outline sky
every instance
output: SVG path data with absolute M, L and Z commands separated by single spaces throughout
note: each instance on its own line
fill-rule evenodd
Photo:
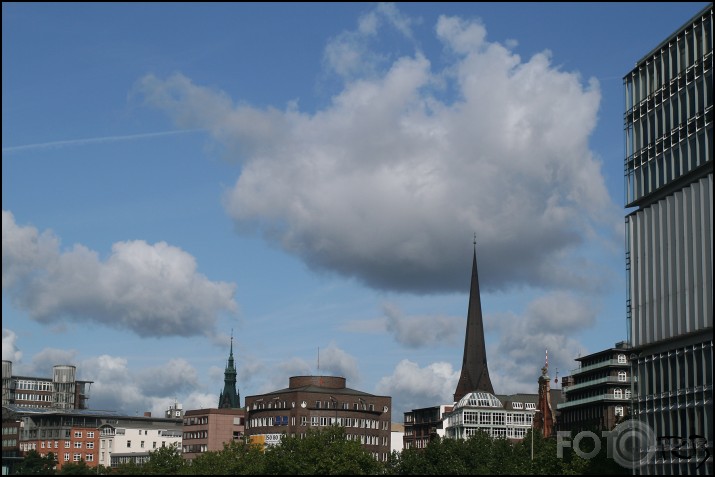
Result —
M 2 3 L 2 357 L 13 362 L 13 375 L 51 377 L 53 364 L 75 364 L 79 379 L 91 381 L 89 408 L 159 415 L 176 400 L 186 409 L 217 407 L 232 337 L 241 397 L 282 389 L 296 375 L 341 375 L 349 388 L 392 397 L 395 422 L 409 409 L 451 403 L 461 367 L 474 242 L 476 246 L 489 371 L 497 394 L 534 393 L 547 350 L 551 377 L 568 375 L 579 358 L 627 339 L 625 316 L 623 78 L 645 55 L 709 3 L 470 3 Z

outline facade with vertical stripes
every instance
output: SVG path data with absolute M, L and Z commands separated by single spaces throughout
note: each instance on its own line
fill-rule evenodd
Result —
M 633 352 L 630 357 L 636 379 L 633 393 L 635 417 L 652 428 L 655 435 L 655 451 L 637 471 L 648 474 L 713 474 L 713 348 L 712 216 L 713 198 L 713 16 L 711 3 L 639 61 L 624 79 L 626 110 L 624 117 L 626 207 L 635 208 L 626 218 L 627 318 Z

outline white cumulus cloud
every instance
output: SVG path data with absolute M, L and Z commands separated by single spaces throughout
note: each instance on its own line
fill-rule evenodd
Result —
M 578 72 L 563 71 L 552 63 L 549 51 L 524 60 L 507 45 L 488 41 L 486 26 L 479 22 L 446 16 L 439 19 L 435 32 L 451 56 L 451 63 L 436 72 L 423 52 L 391 58 L 385 66 L 366 65 L 363 38 L 379 35 L 379 19 L 409 31 L 409 24 L 393 6 L 383 6 L 363 18 L 359 29 L 330 43 L 336 56 L 330 61 L 334 68 L 344 68 L 347 79 L 329 104 L 313 113 L 301 112 L 293 101 L 284 110 L 255 108 L 177 73 L 164 79 L 149 75 L 138 82 L 135 91 L 146 103 L 167 112 L 181 127 L 206 129 L 233 156 L 243 161 L 240 175 L 225 197 L 225 208 L 240 230 L 258 229 L 269 240 L 304 260 L 310 267 L 334 271 L 378 289 L 418 292 L 463 291 L 473 232 L 477 233 L 481 286 L 487 290 L 529 286 L 592 290 L 607 281 L 593 260 L 594 235 L 605 234 L 612 241 L 612 220 L 622 220 L 604 185 L 600 161 L 587 145 L 596 122 L 601 93 L 595 80 L 583 81 Z
M 78 244 L 65 253 L 59 249 L 59 240 L 49 232 L 41 234 L 33 227 L 17 225 L 11 212 L 3 211 L 2 251 L 3 265 L 3 286 L 16 306 L 27 311 L 32 319 L 43 323 L 72 322 L 87 322 L 131 330 L 141 336 L 151 336 L 212 334 L 217 317 L 220 313 L 233 313 L 238 309 L 234 299 L 235 285 L 224 282 L 214 282 L 198 272 L 195 258 L 180 248 L 161 242 L 152 245 L 140 240 L 115 243 L 108 258 L 102 262 L 96 252 Z

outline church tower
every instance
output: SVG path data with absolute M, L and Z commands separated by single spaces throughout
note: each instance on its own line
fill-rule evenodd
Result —
M 233 338 L 231 335 L 231 345 L 229 359 L 225 371 L 224 388 L 219 397 L 219 408 L 240 408 L 240 395 L 237 390 L 236 383 L 237 372 L 234 364 L 233 349 Z
M 475 238 L 470 293 L 464 351 L 461 373 L 454 396 L 454 401 L 458 402 L 462 397 L 471 392 L 486 392 L 494 394 L 494 390 L 488 373 L 484 334 L 476 256 L 476 236 Z

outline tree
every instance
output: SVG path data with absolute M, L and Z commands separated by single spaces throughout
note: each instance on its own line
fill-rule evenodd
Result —
M 177 443 L 172 445 L 159 448 L 149 454 L 149 459 L 141 468 L 141 474 L 146 475 L 176 475 L 180 473 L 186 465 L 186 462 L 182 456 Z
M 63 464 L 57 475 L 92 475 L 97 473 L 98 469 L 89 467 L 83 459 L 78 462 L 70 462 Z
M 378 474 L 382 469 L 382 465 L 377 461 L 356 441 L 346 439 L 345 430 L 339 426 L 331 426 L 317 431 L 309 429 L 304 438 L 284 436 L 280 444 L 266 449 L 265 456 L 266 462 L 265 473 L 279 475 L 329 475 L 355 475 Z
M 56 462 L 54 454 L 51 452 L 44 457 L 35 450 L 28 451 L 23 460 L 16 468 L 16 473 L 23 475 L 55 475 L 55 470 Z
M 259 475 L 264 474 L 265 468 L 265 457 L 261 446 L 235 441 L 229 443 L 225 443 L 222 451 L 214 451 L 206 452 L 200 455 L 193 460 L 187 470 L 191 475 Z

